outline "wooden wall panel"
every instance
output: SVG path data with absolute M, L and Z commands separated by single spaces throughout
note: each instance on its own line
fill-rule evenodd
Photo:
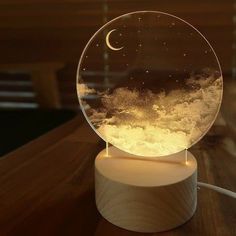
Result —
M 151 0 L 147 1 L 141 0 L 37 0 L 0 0 L 0 48 L 1 54 L 0 61 L 0 65 L 7 64 L 13 66 L 9 69 L 15 69 L 16 64 L 23 64 L 60 62 L 65 65 L 70 65 L 64 74 L 66 77 L 67 82 L 63 81 L 64 76 L 59 76 L 59 88 L 62 104 L 70 106 L 77 105 L 75 94 L 74 86 L 76 75 L 76 66 L 78 62 L 82 51 L 90 37 L 107 21 L 122 14 L 133 11 L 142 10 L 154 10 L 167 12 L 179 16 L 192 24 L 203 33 L 213 46 L 220 60 L 224 74 L 230 75 L 232 68 L 234 53 L 232 49 L 233 43 L 234 24 L 233 20 L 235 12 L 234 4 L 234 0 L 201 0 L 197 1 L 181 0 L 169 1 L 171 0 Z M 63 86 L 63 84 L 71 84 L 68 86 Z M 96 63 L 96 57 L 93 62 Z

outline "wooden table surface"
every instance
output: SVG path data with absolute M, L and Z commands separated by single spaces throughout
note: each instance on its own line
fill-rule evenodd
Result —
M 33 141 L 0 159 L 0 236 L 11 235 L 17 236 L 58 235 L 69 236 L 74 235 L 119 236 L 146 235 L 121 229 L 111 224 L 101 217 L 96 208 L 94 197 L 94 159 L 96 155 L 105 145 L 89 126 L 82 117 L 78 117 L 73 120 Z M 184 225 L 171 231 L 153 234 L 169 236 L 180 235 L 207 235 L 218 236 L 236 235 L 236 200 L 207 189 L 201 188 L 198 192 L 198 203 L 197 210 L 193 218 Z M 221 141 L 223 136 L 218 136 L 212 137 L 207 136 L 199 144 L 194 146 L 190 151 L 195 154 L 198 161 L 198 169 L 199 181 L 206 182 L 236 191 L 236 156 L 227 151 Z

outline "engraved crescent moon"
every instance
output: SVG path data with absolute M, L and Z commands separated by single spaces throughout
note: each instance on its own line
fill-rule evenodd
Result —
M 117 48 L 113 47 L 110 43 L 109 39 L 110 35 L 112 32 L 116 31 L 116 29 L 112 29 L 114 30 L 109 31 L 106 36 L 106 45 L 112 50 L 117 51 L 123 49 L 123 47 Z

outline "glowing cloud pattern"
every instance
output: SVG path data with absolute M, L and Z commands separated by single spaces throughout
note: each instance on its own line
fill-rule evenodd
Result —
M 222 77 L 216 78 L 212 75 L 206 78 L 197 78 L 191 77 L 187 83 L 190 86 L 202 85 L 197 89 L 176 89 L 167 94 L 163 92 L 155 94 L 149 90 L 144 91 L 132 90 L 125 88 L 120 88 L 116 89 L 110 94 L 101 95 L 102 107 L 98 109 L 90 109 L 87 113 L 90 121 L 105 140 L 117 147 L 125 151 L 142 156 L 162 156 L 177 152 L 189 147 L 201 138 L 211 125 L 215 118 L 222 94 Z M 84 93 L 85 84 L 78 85 L 79 93 L 86 97 L 89 93 L 95 93 L 90 89 L 86 89 L 87 93 Z

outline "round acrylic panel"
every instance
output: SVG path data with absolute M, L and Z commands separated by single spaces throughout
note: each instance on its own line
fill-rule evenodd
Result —
M 211 46 L 201 33 L 188 23 L 177 17 L 162 12 L 142 11 L 123 15 L 109 22 L 96 32 L 85 47 L 80 60 L 77 73 L 77 91 L 82 110 L 87 120 L 100 137 L 123 151 L 136 155 L 153 157 L 173 154 L 190 147 L 204 136 L 213 123 L 217 115 L 222 99 L 223 83 L 221 69 L 217 58 Z

